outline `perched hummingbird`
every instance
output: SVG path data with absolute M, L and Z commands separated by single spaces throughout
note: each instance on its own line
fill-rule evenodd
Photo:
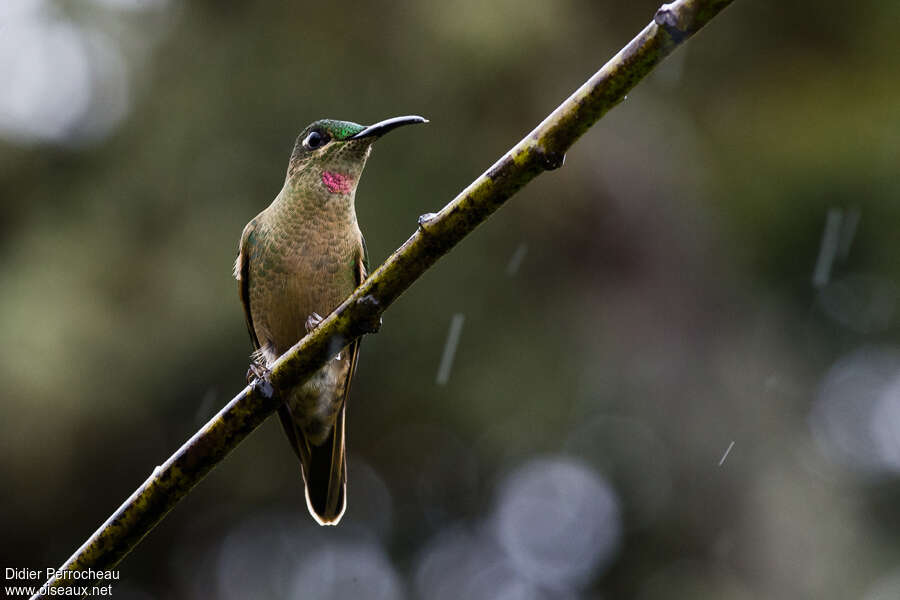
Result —
M 388 119 L 367 127 L 347 121 L 319 120 L 309 125 L 297 138 L 290 160 L 284 185 L 274 201 L 244 227 L 234 270 L 249 332 L 254 348 L 252 370 L 266 369 L 343 301 L 367 276 L 367 253 L 355 212 L 355 191 L 375 139 L 402 125 L 428 122 L 420 116 L 406 116 Z M 301 462 L 308 509 L 319 525 L 337 525 L 346 507 L 345 419 L 350 385 L 357 363 L 360 342 L 354 341 L 303 384 L 290 392 L 279 410 L 280 420 L 290 443 Z

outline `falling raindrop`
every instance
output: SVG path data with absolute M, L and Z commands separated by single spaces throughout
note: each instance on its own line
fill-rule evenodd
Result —
M 842 260 L 847 258 L 859 224 L 861 214 L 859 208 L 852 208 L 845 213 L 840 234 L 839 255 Z
M 735 442 L 731 440 L 731 442 L 725 451 L 717 466 L 721 467 L 723 465 L 729 454 L 734 446 Z
M 520 243 L 515 250 L 510 259 L 506 269 L 506 273 L 508 277 L 513 277 L 518 271 L 527 253 L 527 244 L 523 243 Z
M 462 328 L 464 321 L 464 316 L 461 312 L 453 315 L 443 353 L 436 378 L 437 385 L 446 385 L 449 379 L 450 373 L 459 341 Z
M 839 209 L 828 209 L 825 226 L 821 241 L 819 253 L 812 277 L 812 283 L 817 288 L 823 288 L 830 280 L 833 263 L 839 248 L 842 218 L 843 212 Z

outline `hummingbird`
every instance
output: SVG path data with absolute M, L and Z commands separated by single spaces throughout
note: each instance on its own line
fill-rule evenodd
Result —
M 400 126 L 429 122 L 420 116 L 401 116 L 365 126 L 352 122 L 327 119 L 313 122 L 300 133 L 293 148 L 283 186 L 271 204 L 248 223 L 242 233 L 234 272 L 253 348 L 251 371 L 259 376 L 335 308 L 368 276 L 368 259 L 365 243 L 358 224 L 355 207 L 355 191 L 375 140 Z M 358 339 L 347 346 L 303 384 L 290 391 L 277 413 L 289 442 L 300 461 L 308 511 L 320 525 L 337 525 L 346 509 L 346 420 L 348 395 L 360 352 Z

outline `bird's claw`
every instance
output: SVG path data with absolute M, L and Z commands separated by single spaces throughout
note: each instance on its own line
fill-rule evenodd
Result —
M 251 384 L 256 380 L 268 380 L 271 372 L 265 365 L 254 362 L 250 364 L 246 374 L 247 383 Z
M 310 314 L 305 323 L 305 328 L 307 333 L 311 332 L 323 321 L 323 317 L 314 311 L 312 314 Z

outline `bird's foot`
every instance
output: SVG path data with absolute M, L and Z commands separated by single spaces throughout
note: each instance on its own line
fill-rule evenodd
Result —
M 268 381 L 271 372 L 264 364 L 253 362 L 250 365 L 246 374 L 247 382 L 248 384 L 252 384 L 256 380 Z
M 315 329 L 323 320 L 322 316 L 315 312 L 313 312 L 307 319 L 305 324 L 306 332 L 309 333 Z

